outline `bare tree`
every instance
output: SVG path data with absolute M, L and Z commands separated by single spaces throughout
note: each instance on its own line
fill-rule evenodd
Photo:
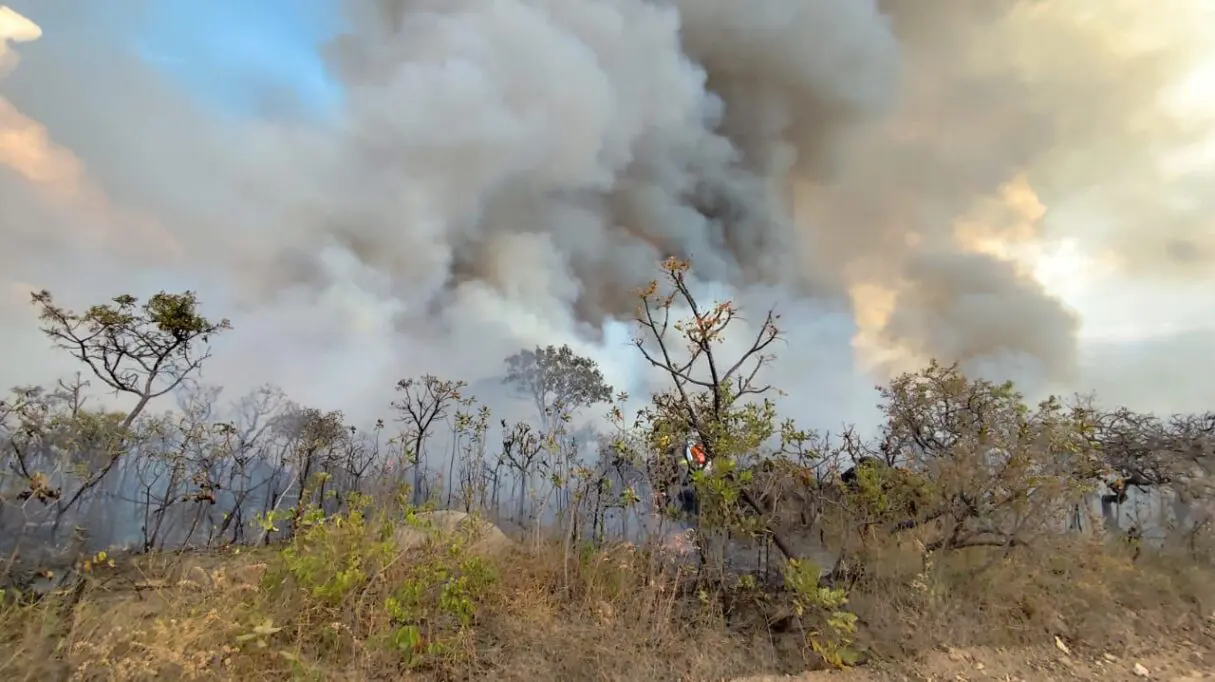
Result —
M 277 477 L 269 473 L 275 461 L 282 461 L 283 457 L 274 454 L 279 436 L 276 432 L 276 426 L 290 404 L 282 390 L 273 386 L 265 385 L 238 399 L 234 407 L 235 413 L 232 419 L 217 425 L 216 432 L 217 446 L 227 452 L 229 465 L 225 477 L 228 507 L 214 538 L 222 542 L 224 536 L 230 532 L 229 542 L 235 543 L 243 540 L 246 526 L 246 504 L 255 506 L 259 495 L 263 497 L 263 507 L 275 495 L 271 489 Z
M 217 459 L 225 455 L 222 438 L 217 440 L 212 408 L 218 389 L 211 388 L 185 392 L 179 399 L 180 414 L 167 414 L 139 420 L 140 427 L 131 452 L 134 462 L 133 471 L 139 499 L 131 501 L 143 507 L 141 532 L 145 551 L 163 547 L 173 534 L 173 525 L 184 514 L 187 507 L 194 507 L 195 517 L 185 538 L 174 538 L 184 543 L 189 541 L 205 513 L 201 506 L 215 505 L 222 483 L 215 478 Z
M 291 513 L 292 533 L 299 529 L 305 511 L 315 499 L 324 499 L 324 488 L 340 447 L 348 433 L 343 413 L 339 411 L 323 412 L 314 408 L 301 408 L 294 416 L 294 446 L 292 450 L 292 468 L 295 474 L 296 503 Z
M 540 463 L 540 456 L 545 442 L 529 423 L 519 421 L 511 427 L 502 419 L 502 443 L 501 460 L 511 469 L 517 473 L 519 481 L 517 507 L 518 515 L 516 521 L 522 523 L 526 516 L 526 502 L 530 480 Z
M 341 493 L 362 491 L 364 482 L 380 457 L 380 449 L 381 435 L 385 426 L 383 420 L 377 419 L 369 433 L 348 425 L 349 435 L 344 441 L 341 460 L 342 488 Z M 345 501 L 340 496 L 339 501 Z
M 1108 529 L 1120 530 L 1121 506 L 1127 502 L 1131 491 L 1168 490 L 1174 496 L 1173 510 L 1176 525 L 1183 529 L 1189 525 L 1191 508 L 1210 498 L 1215 490 L 1215 413 L 1161 416 L 1135 412 L 1126 408 L 1107 410 L 1096 408 L 1086 399 L 1075 411 L 1090 426 L 1085 432 L 1090 443 L 1101 455 L 1101 467 L 1107 474 L 1104 481 L 1109 491 L 1101 496 L 1102 510 Z
M 461 393 L 467 384 L 463 381 L 453 381 L 443 380 L 434 375 L 427 374 L 419 379 L 405 379 L 398 382 L 396 388 L 401 397 L 391 403 L 401 416 L 397 420 L 405 425 L 403 436 L 407 444 L 407 454 L 414 465 L 413 503 L 419 506 L 424 502 L 424 491 L 425 461 L 424 448 L 434 422 L 446 418 L 450 408 L 461 400 Z

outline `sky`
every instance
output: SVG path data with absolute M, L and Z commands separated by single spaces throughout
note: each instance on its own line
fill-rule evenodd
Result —
M 804 363 L 786 365 L 786 375 L 815 377 L 847 397 L 815 406 L 814 413 L 851 415 L 866 405 L 881 353 L 865 354 L 866 343 L 893 347 L 897 356 L 945 353 L 1054 387 L 1093 389 L 1143 407 L 1192 410 L 1215 401 L 1208 341 L 1215 338 L 1214 259 L 1162 265 L 1154 251 L 1192 232 L 1200 257 L 1212 222 L 1152 221 L 1169 192 L 1200 194 L 1153 172 L 1119 177 L 1095 157 L 1105 150 L 1141 164 L 1149 150 L 1186 138 L 1180 175 L 1197 177 L 1215 164 L 1215 136 L 1208 127 L 1205 145 L 1134 104 L 1167 66 L 1101 51 L 1116 12 L 1081 30 L 1020 15 L 1009 20 L 933 8 L 928 19 L 894 16 L 912 86 L 899 91 L 891 43 L 863 1 L 774 0 L 772 16 L 737 16 L 726 2 L 679 0 L 687 55 L 669 55 L 672 24 L 643 2 L 546 2 L 450 3 L 394 33 L 369 8 L 393 5 L 387 0 L 341 5 L 338 0 L 125 0 L 112 4 L 57 0 L 7 0 L 43 29 L 40 39 L 19 45 L 23 61 L 0 86 L 22 116 L 41 125 L 63 161 L 43 168 L 67 186 L 84 214 L 121 213 L 121 221 L 101 224 L 40 205 L 33 215 L 119 242 L 136 229 L 151 255 L 120 254 L 105 264 L 81 246 L 66 247 L 25 232 L 19 285 L 90 292 L 63 272 L 140 290 L 175 286 L 199 288 L 242 319 L 217 377 L 238 384 L 255 368 L 309 400 L 382 404 L 364 385 L 454 354 L 445 366 L 485 375 L 501 345 L 568 341 L 597 355 L 618 377 L 639 371 L 621 356 L 620 305 L 594 295 L 633 277 L 647 249 L 672 241 L 707 256 L 745 300 L 778 300 L 792 310 L 793 346 L 814 345 Z M 851 159 L 828 183 L 808 167 L 789 171 L 830 189 L 808 212 L 817 225 L 849 225 L 834 231 L 786 226 L 752 243 L 733 235 L 704 242 L 676 208 L 647 204 L 680 174 L 664 164 L 677 157 L 685 168 L 717 168 L 720 138 L 699 129 L 721 100 L 746 116 L 725 120 L 725 136 L 771 166 L 720 174 L 733 196 L 754 196 L 780 165 L 777 150 L 793 146 L 817 160 L 839 145 Z M 1175 83 L 1178 116 L 1215 119 L 1215 9 L 1192 0 L 1166 0 L 1155 15 L 1127 1 L 1128 18 L 1171 35 L 1170 11 L 1210 46 Z M 626 238 L 594 221 L 580 228 L 499 228 L 449 207 L 492 205 L 521 224 L 574 224 L 610 209 L 550 199 L 605 189 L 639 223 Z M 967 237 L 926 225 L 862 230 L 875 205 L 917 215 L 1000 224 Z M 1045 295 L 1011 274 L 1005 289 L 966 278 L 972 252 L 1011 260 L 1031 273 Z M 793 270 L 822 271 L 825 282 L 755 282 L 750 273 L 811 244 L 818 250 Z M 937 116 L 958 135 L 908 151 L 900 134 Z M 937 263 L 891 312 L 890 295 L 907 284 L 881 276 L 922 262 Z M 780 105 L 808 120 L 830 110 L 842 120 L 771 132 Z M 33 354 L 39 339 L 13 331 L 30 320 L 5 314 L 0 329 Z M 438 306 L 446 311 L 435 333 L 398 320 Z M 1009 106 L 1029 122 L 1011 131 L 970 123 L 999 120 Z M 770 76 L 780 96 L 767 103 L 744 82 Z M 344 32 L 361 38 L 327 61 L 320 50 Z M 618 168 L 636 158 L 655 171 L 640 182 Z M 0 378 L 31 379 L 37 363 L 0 369 Z M 289 334 L 289 350 L 265 351 L 267 334 Z M 685 56 L 700 62 L 722 97 L 708 96 L 705 72 L 689 69 Z M 1021 318 L 984 322 L 987 312 L 1001 305 Z M 869 144 L 862 131 L 887 118 L 894 122 Z M 903 187 L 941 195 L 913 206 Z M 854 315 L 839 313 L 831 296 L 851 297 Z M 937 27 L 951 27 L 968 40 L 942 40 Z M 976 85 L 974 73 L 992 74 L 994 85 Z
M 329 74 L 316 48 L 337 34 L 342 24 L 336 5 L 325 0 L 262 0 L 255 2 L 224 0 L 203 3 L 195 0 L 164 0 L 152 4 L 142 24 L 132 31 L 131 44 L 151 64 L 189 89 L 192 95 L 209 106 L 234 115 L 263 115 L 260 93 L 268 88 L 287 90 L 300 104 L 304 113 L 314 116 L 331 115 L 341 100 L 341 85 Z

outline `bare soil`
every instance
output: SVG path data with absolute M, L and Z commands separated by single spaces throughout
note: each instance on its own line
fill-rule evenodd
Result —
M 787 676 L 759 676 L 740 678 L 733 682 L 823 681 L 836 680 L 843 682 L 874 682 L 896 680 L 978 682 L 983 680 L 1011 682 L 1159 680 L 1173 682 L 1196 682 L 1215 679 L 1215 654 L 1209 641 L 1204 646 L 1191 642 L 1179 642 L 1137 655 L 1120 656 L 1107 652 L 1097 655 L 1066 654 L 1056 647 L 1008 650 L 988 648 L 944 649 L 933 651 L 912 660 L 839 671 L 819 671 Z

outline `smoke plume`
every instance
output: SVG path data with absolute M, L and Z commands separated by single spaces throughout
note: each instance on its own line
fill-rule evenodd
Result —
M 1086 315 L 1043 281 L 1044 262 L 1066 245 L 1123 286 L 1154 285 L 1167 293 L 1215 278 L 1210 169 L 1191 151 L 1206 141 L 1211 122 L 1176 101 L 1179 84 L 1198 65 L 1210 15 L 1191 2 L 950 0 L 927 3 L 856 0 L 390 0 L 345 2 L 342 35 L 318 47 L 344 94 L 339 110 L 321 121 L 298 115 L 268 86 L 266 115 L 240 118 L 215 112 L 141 58 L 130 45 L 148 4 L 134 1 L 107 3 L 106 13 L 64 0 L 13 3 L 45 36 L 20 46 L 22 61 L 0 82 L 0 263 L 6 271 L 3 336 L 22 356 L 5 367 L 5 380 L 42 381 L 67 366 L 44 363 L 21 292 L 45 287 L 76 306 L 113 293 L 190 287 L 238 328 L 220 346 L 206 379 L 226 384 L 273 381 L 304 401 L 370 414 L 381 411 L 395 377 L 431 371 L 477 380 L 500 371 L 501 358 L 525 345 L 568 343 L 600 359 L 619 389 L 645 387 L 627 344 L 632 288 L 649 280 L 664 255 L 690 257 L 705 291 L 736 297 L 754 312 L 777 303 L 789 329 L 779 375 L 804 414 L 832 421 L 864 414 L 873 380 L 933 357 L 1047 388 L 1093 386 L 1080 337 Z M 1140 398 L 1171 389 L 1135 378 Z M 38 36 L 6 27 L 9 41 Z

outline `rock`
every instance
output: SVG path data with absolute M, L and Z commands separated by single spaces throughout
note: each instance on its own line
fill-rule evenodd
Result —
M 421 529 L 408 525 L 402 525 L 395 530 L 394 539 L 396 543 L 401 551 L 407 551 L 416 548 L 425 544 L 428 536 L 426 532 Z
M 183 578 L 184 583 L 201 588 L 209 588 L 213 587 L 213 581 L 209 573 L 197 564 L 189 568 Z
M 1151 676 L 1149 670 L 1140 663 L 1136 662 L 1134 666 L 1133 671 L 1136 676 L 1146 678 Z
M 452 533 L 467 529 L 470 524 L 475 524 L 474 527 L 487 528 L 493 528 L 492 524 L 463 512 L 448 510 L 418 513 L 417 518 L 431 525 L 437 530 L 447 533 Z
M 416 514 L 423 527 L 403 523 L 396 531 L 396 541 L 403 551 L 415 548 L 424 544 L 432 531 L 444 536 L 462 534 L 469 539 L 468 549 L 478 555 L 497 555 L 514 549 L 518 546 L 500 529 L 487 521 L 463 512 L 444 510 Z

